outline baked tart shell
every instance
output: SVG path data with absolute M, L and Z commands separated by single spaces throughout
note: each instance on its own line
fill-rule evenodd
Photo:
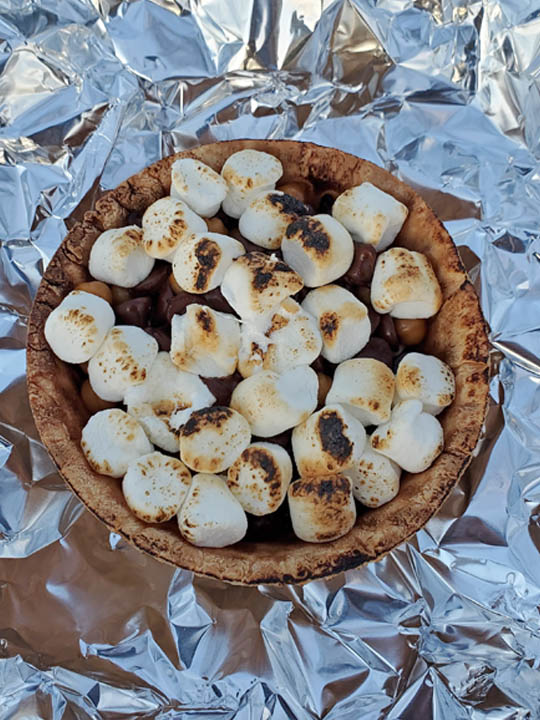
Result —
M 488 395 L 489 365 L 487 329 L 476 293 L 464 269 L 454 243 L 432 210 L 412 188 L 372 163 L 341 151 L 305 142 L 274 140 L 238 140 L 209 144 L 167 157 L 141 171 L 104 195 L 71 230 L 49 263 L 37 293 L 29 320 L 27 344 L 27 380 L 30 403 L 39 434 L 67 484 L 89 510 L 112 530 L 157 559 L 202 575 L 241 585 L 265 583 L 300 583 L 336 574 L 377 560 L 421 529 L 440 507 L 469 464 L 483 427 Z M 409 207 L 409 215 L 394 244 L 424 253 L 431 261 L 443 292 L 443 306 L 430 323 L 421 351 L 435 355 L 451 366 L 456 376 L 457 393 L 454 402 L 438 417 L 444 429 L 445 445 L 443 452 L 429 469 L 419 474 L 403 474 L 399 495 L 386 505 L 360 513 L 353 529 L 343 538 L 324 544 L 311 544 L 296 540 L 261 542 L 243 542 L 221 549 L 195 547 L 181 538 L 175 521 L 161 525 L 147 525 L 130 512 L 124 500 L 120 481 L 93 472 L 80 448 L 81 431 L 90 416 L 79 396 L 79 380 L 74 368 L 56 359 L 45 340 L 44 326 L 47 316 L 77 284 L 91 279 L 87 267 L 91 246 L 102 231 L 128 224 L 133 213 L 141 213 L 154 201 L 170 193 L 170 165 L 180 157 L 196 157 L 218 171 L 232 153 L 248 148 L 269 152 L 281 160 L 285 172 L 279 184 L 306 178 L 319 191 L 341 191 L 367 180 Z

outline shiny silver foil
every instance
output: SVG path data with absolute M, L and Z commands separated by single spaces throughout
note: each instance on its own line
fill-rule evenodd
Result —
M 385 718 L 389 720 L 540 719 L 540 234 L 540 0 L 191 0 L 0 0 L 0 719 L 55 719 L 120 718 L 277 720 Z M 40 276 L 71 222 L 93 203 L 97 195 L 163 155 L 207 141 L 244 137 L 305 139 L 340 148 L 379 163 L 418 189 L 446 223 L 478 288 L 494 345 L 490 408 L 483 440 L 471 467 L 439 513 L 421 533 L 380 562 L 336 578 L 300 586 L 235 588 L 163 566 L 107 532 L 68 492 L 36 435 L 26 397 L 24 371 L 26 322 Z

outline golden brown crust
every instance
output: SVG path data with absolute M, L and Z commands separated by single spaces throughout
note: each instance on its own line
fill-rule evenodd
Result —
M 453 242 L 426 203 L 410 188 L 385 171 L 368 162 L 333 149 L 289 141 L 236 141 L 206 145 L 165 159 L 127 180 L 117 189 L 105 194 L 70 232 L 49 265 L 36 296 L 29 323 L 27 348 L 29 397 L 38 431 L 69 485 L 87 507 L 110 528 L 159 559 L 201 574 L 240 584 L 303 582 L 353 568 L 382 556 L 416 532 L 436 512 L 469 463 L 483 423 L 488 392 L 488 339 L 478 300 L 462 266 Z M 365 181 L 370 181 L 408 206 L 410 213 L 397 241 L 405 247 L 425 253 L 430 258 L 442 288 L 444 301 L 440 312 L 430 324 L 423 351 L 437 355 L 450 364 L 457 377 L 457 399 L 440 417 L 445 431 L 446 449 L 429 470 L 417 475 L 405 475 L 399 495 L 387 505 L 360 514 L 352 531 L 339 540 L 319 545 L 300 542 L 242 543 L 223 549 L 198 548 L 181 539 L 174 521 L 159 526 L 146 524 L 131 514 L 122 496 L 120 481 L 93 473 L 80 450 L 81 431 L 89 415 L 79 398 L 76 371 L 55 358 L 44 339 L 44 322 L 49 313 L 76 284 L 90 279 L 86 268 L 90 248 L 102 230 L 127 224 L 130 213 L 141 213 L 152 202 L 170 191 L 170 166 L 177 157 L 197 157 L 218 171 L 229 155 L 246 147 L 270 152 L 280 159 L 285 169 L 280 184 L 306 178 L 318 193 L 324 190 L 340 191 Z

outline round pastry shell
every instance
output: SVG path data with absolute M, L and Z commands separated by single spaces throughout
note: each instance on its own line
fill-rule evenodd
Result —
M 478 299 L 452 240 L 432 210 L 413 189 L 376 165 L 341 151 L 305 142 L 278 140 L 236 140 L 205 145 L 162 159 L 103 195 L 66 236 L 48 266 L 37 293 L 29 321 L 27 344 L 27 383 L 32 412 L 42 440 L 70 488 L 95 516 L 138 548 L 172 565 L 235 584 L 300 583 L 335 574 L 376 560 L 413 535 L 435 514 L 470 462 L 483 425 L 488 397 L 488 336 Z M 56 358 L 45 341 L 44 324 L 49 313 L 76 284 L 90 279 L 87 267 L 91 246 L 101 231 L 129 224 L 134 213 L 141 213 L 154 201 L 170 193 L 170 165 L 180 157 L 196 157 L 218 171 L 232 153 L 248 148 L 269 152 L 281 160 L 285 172 L 279 184 L 305 178 L 317 189 L 342 191 L 367 180 L 408 206 L 409 215 L 394 244 L 425 253 L 432 263 L 442 289 L 444 303 L 436 317 L 431 320 L 421 351 L 435 355 L 450 365 L 456 375 L 457 393 L 453 404 L 439 416 L 445 435 L 445 450 L 428 470 L 417 475 L 404 474 L 399 495 L 387 505 L 360 513 L 353 529 L 344 537 L 326 544 L 310 544 L 299 541 L 242 542 L 222 549 L 198 548 L 183 540 L 174 521 L 161 525 L 147 525 L 131 514 L 123 498 L 120 482 L 91 471 L 80 448 L 81 431 L 90 416 L 79 398 L 79 383 L 74 369 Z

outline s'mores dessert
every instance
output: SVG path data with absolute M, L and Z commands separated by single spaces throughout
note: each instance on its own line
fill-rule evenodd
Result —
M 149 173 L 148 193 L 134 204 L 138 211 L 122 212 L 126 196 L 117 192 L 116 226 L 95 225 L 88 251 L 43 317 L 41 328 L 47 348 L 78 382 L 78 411 L 84 419 L 77 448 L 94 477 L 111 477 L 137 527 L 162 528 L 168 545 L 173 532 L 188 547 L 208 549 L 253 542 L 252 552 L 258 554 L 261 541 L 281 543 L 279 548 L 335 543 L 403 497 L 402 493 L 442 460 L 448 465 L 466 444 L 469 455 L 477 429 L 462 431 L 463 415 L 453 411 L 454 403 L 468 406 L 464 383 L 481 384 L 481 353 L 469 339 L 466 346 L 439 329 L 462 311 L 447 305 L 463 287 L 463 273 L 427 244 L 424 216 L 405 192 L 394 192 L 390 176 L 366 163 L 336 184 L 328 174 L 319 180 L 299 148 L 297 168 L 287 164 L 285 154 L 246 147 L 227 153 L 218 142 L 214 162 L 204 162 L 205 153 L 183 153 Z M 484 326 L 477 320 L 477 348 L 484 348 Z

